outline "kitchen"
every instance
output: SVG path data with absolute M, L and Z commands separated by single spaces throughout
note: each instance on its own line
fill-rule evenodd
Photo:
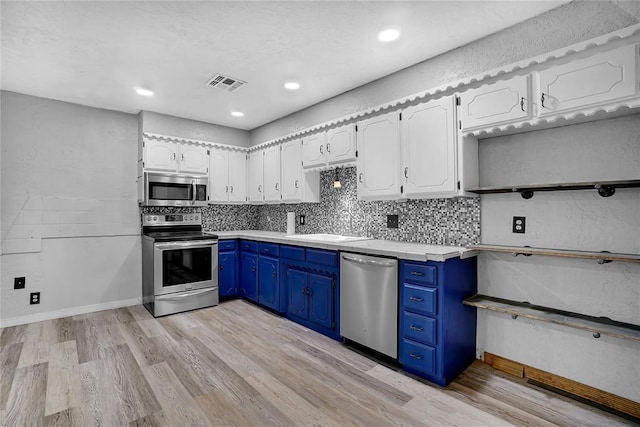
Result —
M 207 123 L 158 112 L 135 99 L 139 114 L 81 105 L 79 94 L 69 93 L 62 103 L 44 90 L 32 97 L 29 87 L 2 87 L 2 328 L 23 324 L 46 337 L 41 320 L 80 316 L 107 309 L 141 304 L 141 222 L 136 183 L 139 135 L 143 133 L 249 148 L 290 135 L 306 137 L 305 130 L 422 92 L 636 25 L 639 14 L 634 2 L 571 2 L 531 19 L 305 109 L 282 113 L 277 120 L 248 131 L 227 122 Z M 636 189 L 618 189 L 612 197 L 600 198 L 590 192 L 536 192 L 531 200 L 507 194 L 408 200 L 364 201 L 357 200 L 358 169 L 348 165 L 337 172 L 344 188 L 333 190 L 335 170 L 319 171 L 320 203 L 274 204 L 213 204 L 201 209 L 204 230 L 233 232 L 237 230 L 285 231 L 287 211 L 296 211 L 296 233 L 364 234 L 379 239 L 464 247 L 478 243 L 577 249 L 635 254 L 640 253 L 637 214 L 640 205 Z M 638 114 L 632 114 L 579 124 L 513 134 L 479 135 L 478 149 L 481 186 L 598 180 L 638 180 Z M 600 265 L 591 261 L 482 252 L 478 257 L 478 293 L 615 319 L 634 325 L 640 323 L 637 264 L 625 261 Z M 478 309 L 476 357 L 486 352 L 570 379 L 635 402 L 639 400 L 638 343 L 604 335 L 596 340 L 591 333 Z M 512 216 L 525 216 L 527 229 L 524 235 L 511 233 Z M 4 49 L 7 10 L 3 4 L 3 57 L 13 51 Z M 387 215 L 399 215 L 398 228 L 387 228 Z M 41 304 L 29 305 L 30 292 L 41 292 Z M 15 277 L 26 277 L 26 289 L 14 289 Z M 48 362 L 46 354 L 17 368 Z M 255 315 L 266 322 L 280 322 L 259 312 Z M 96 356 L 79 354 L 80 360 L 93 361 Z M 12 38 L 22 37 L 25 29 L 17 29 Z M 114 77 L 97 73 L 95 80 Z M 252 81 L 235 95 L 250 90 Z M 47 69 L 45 61 L 32 66 Z M 109 337 L 108 328 L 98 336 Z M 298 224 L 302 214 L 307 224 Z

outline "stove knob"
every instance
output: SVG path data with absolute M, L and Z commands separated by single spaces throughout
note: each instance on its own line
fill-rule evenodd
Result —
M 151 221 L 151 216 L 147 216 L 146 219 L 147 222 Z
M 157 215 L 156 217 L 155 215 L 153 218 L 153 221 L 157 221 L 158 219 Z

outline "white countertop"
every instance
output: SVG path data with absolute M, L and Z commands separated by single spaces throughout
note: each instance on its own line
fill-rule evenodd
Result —
M 234 239 L 238 238 L 298 246 L 320 248 L 325 249 L 374 255 L 381 255 L 416 261 L 436 261 L 441 262 L 454 257 L 466 258 L 476 256 L 478 252 L 462 247 L 403 242 L 374 239 L 346 242 L 312 242 L 287 238 L 286 233 L 254 230 L 237 230 L 235 231 L 207 231 L 219 236 L 220 239 Z

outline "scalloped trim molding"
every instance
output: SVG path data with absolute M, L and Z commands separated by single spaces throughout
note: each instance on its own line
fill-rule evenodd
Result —
M 561 59 L 613 44 L 620 44 L 628 42 L 628 39 L 640 40 L 640 23 L 582 42 L 491 70 L 393 100 L 371 108 L 335 119 L 262 143 L 249 147 L 248 151 L 258 150 L 292 139 L 340 125 L 368 116 L 403 107 L 412 102 L 424 101 L 479 87 L 512 77 L 517 73 L 526 73 L 548 67 Z M 570 119 L 579 115 L 586 115 L 590 116 L 607 109 L 601 109 L 595 112 L 584 112 L 568 114 L 548 119 L 525 122 L 519 125 L 532 127 L 540 123 L 547 123 L 563 119 Z M 485 134 L 486 130 L 474 132 L 469 132 L 468 135 Z M 514 127 L 513 123 L 504 127 Z
M 234 151 L 247 152 L 250 150 L 246 147 L 242 147 L 231 145 L 207 141 L 171 136 L 146 132 L 142 133 L 144 139 L 151 140 L 156 140 L 173 142 L 180 143 L 186 143 L 198 145 L 203 145 L 208 147 L 212 147 Z

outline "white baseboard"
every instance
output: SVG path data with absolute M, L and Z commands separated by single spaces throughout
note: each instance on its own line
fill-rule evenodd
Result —
M 134 298 L 132 299 L 96 304 L 89 305 L 54 311 L 34 314 L 32 315 L 9 318 L 0 320 L 0 328 L 2 328 L 19 325 L 60 318 L 90 313 L 99 311 L 142 304 L 142 298 Z

